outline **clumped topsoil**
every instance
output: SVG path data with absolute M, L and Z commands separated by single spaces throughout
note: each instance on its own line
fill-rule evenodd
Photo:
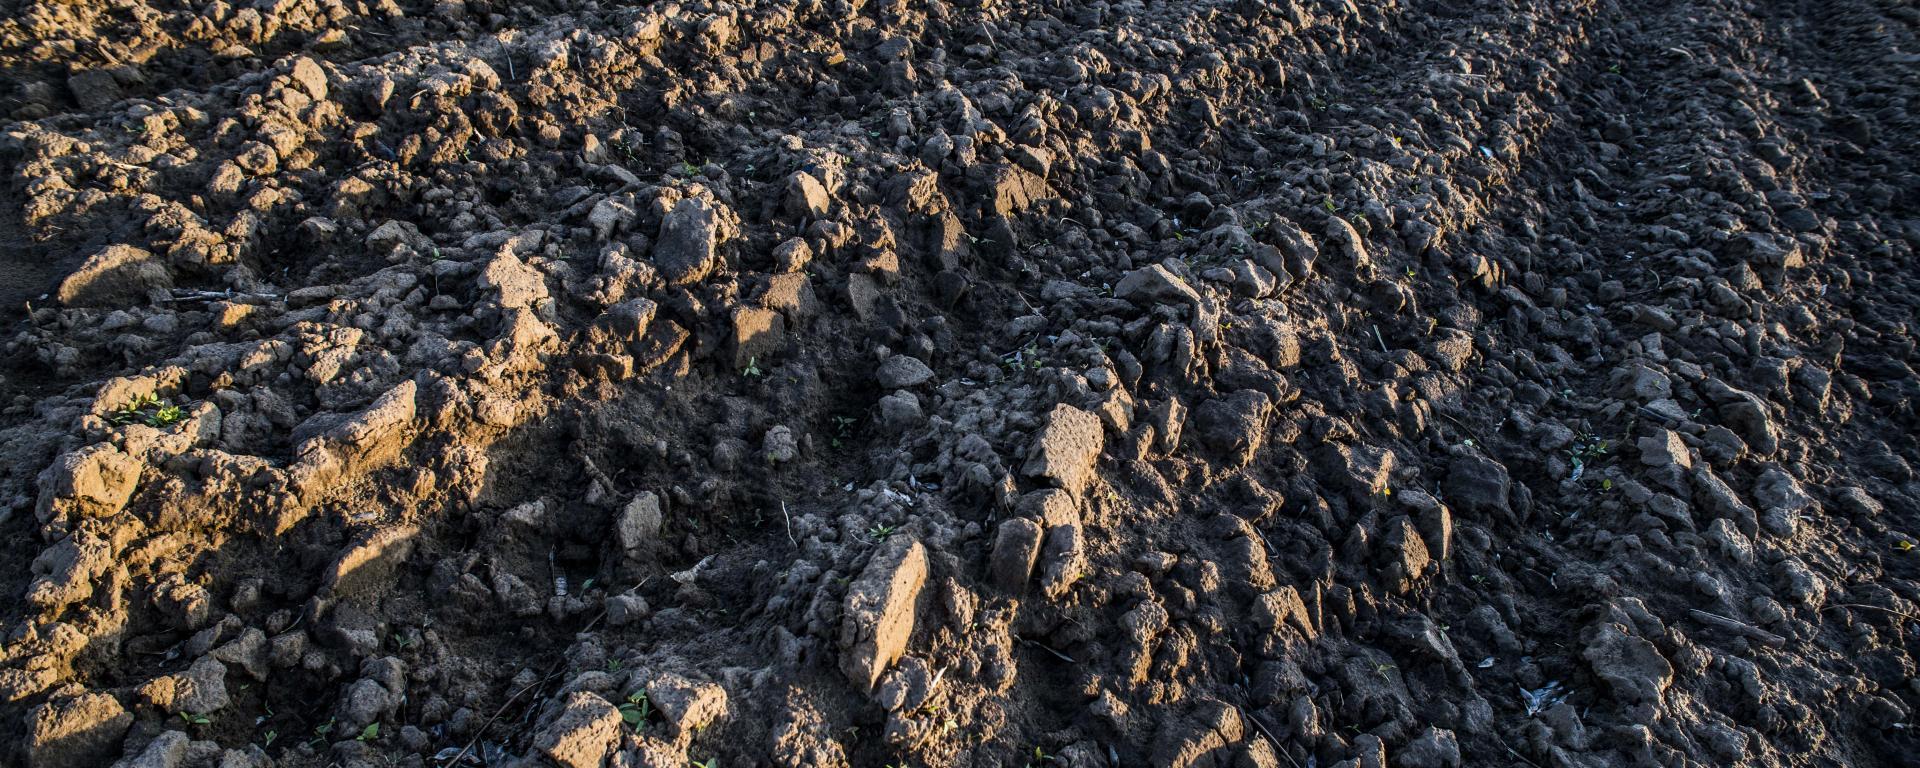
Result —
M 0 0 L 0 634 L 0 764 L 33 768 L 321 766 L 1357 766 L 1912 766 L 1920 589 L 1916 314 L 1920 314 L 1920 11 L 1903 0 L 1415 0 L 598 2 L 594 0 Z

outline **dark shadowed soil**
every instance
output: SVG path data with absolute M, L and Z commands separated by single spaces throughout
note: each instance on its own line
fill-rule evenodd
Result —
M 1372 768 L 1913 765 L 1920 620 L 1920 328 L 1920 10 L 1902 0 L 1216 0 L 1212 2 L 491 2 L 487 0 L 0 0 L 0 765 L 36 768 L 326 766 L 1188 766 Z

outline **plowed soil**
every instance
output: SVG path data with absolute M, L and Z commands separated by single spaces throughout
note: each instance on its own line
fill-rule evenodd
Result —
M 1915 375 L 1920 289 L 1920 10 L 1901 0 L 1414 0 L 598 2 L 594 0 L 0 0 L 0 764 L 34 768 L 328 766 L 1190 766 L 1371 768 L 1914 765 L 1920 596 L 1920 382 Z

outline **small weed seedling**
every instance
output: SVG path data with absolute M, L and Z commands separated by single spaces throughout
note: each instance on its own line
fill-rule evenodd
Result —
M 189 724 L 196 725 L 208 725 L 211 721 L 207 715 L 188 712 L 183 712 L 179 713 L 182 720 Z
M 1055 757 L 1044 752 L 1039 746 L 1033 748 L 1032 757 L 1026 764 L 1026 768 L 1039 768 L 1047 763 L 1053 762 Z
M 644 690 L 634 692 L 627 697 L 626 701 L 619 705 L 618 709 L 624 722 L 637 731 L 644 730 L 648 720 L 652 713 L 651 705 Z
M 113 411 L 109 416 L 109 420 L 118 425 L 125 425 L 139 422 L 144 419 L 144 412 L 148 409 L 158 407 L 159 399 L 150 393 L 136 396 L 128 403 Z
M 315 737 L 307 742 L 308 746 L 315 747 L 324 745 L 334 729 L 336 722 L 336 718 L 330 718 L 314 729 Z
M 378 722 L 373 722 L 364 727 L 356 737 L 355 740 L 361 742 L 371 742 L 378 738 L 380 731 L 380 727 Z
M 1586 466 L 1594 460 L 1606 456 L 1609 449 L 1606 441 L 1590 439 L 1581 443 L 1576 444 L 1569 452 L 1572 465 L 1572 479 L 1577 481 L 1585 472 Z
M 187 415 L 185 409 L 176 405 L 162 405 L 161 401 L 153 394 L 144 394 L 134 398 L 128 403 L 116 409 L 107 416 L 108 420 L 114 424 L 122 426 L 140 423 L 157 428 L 163 428 L 183 421 Z
M 150 426 L 159 427 L 169 426 L 184 419 L 186 414 L 183 408 L 176 405 L 169 405 L 160 408 L 147 417 L 147 422 Z
M 896 526 L 884 525 L 877 524 L 868 529 L 867 533 L 872 538 L 878 540 L 887 538 L 897 530 Z
M 835 448 L 841 447 L 844 440 L 850 438 L 852 429 L 857 422 L 856 418 L 843 416 L 833 416 L 832 420 L 834 427 L 834 434 L 830 441 L 831 446 Z
M 757 378 L 763 376 L 764 372 L 757 364 L 757 357 L 750 357 L 749 362 L 742 372 L 743 376 L 749 378 Z
M 1381 662 L 1377 662 L 1373 665 L 1374 673 L 1383 680 L 1391 680 L 1391 671 L 1395 669 L 1394 665 Z

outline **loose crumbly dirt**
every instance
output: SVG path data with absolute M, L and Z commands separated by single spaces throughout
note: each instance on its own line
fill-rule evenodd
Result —
M 1900 0 L 1215 0 L 1208 2 L 493 2 L 489 0 L 0 0 L 0 403 L 0 763 L 34 768 L 315 766 L 1524 766 L 1911 765 L 1920 597 L 1920 381 L 1916 380 L 1920 11 Z

